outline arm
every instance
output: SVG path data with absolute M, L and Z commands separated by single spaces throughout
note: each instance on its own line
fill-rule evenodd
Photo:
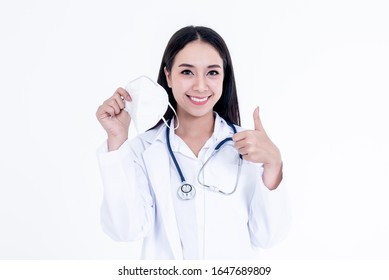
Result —
M 108 152 L 106 142 L 98 151 L 98 161 L 103 183 L 103 200 L 101 206 L 101 224 L 105 233 L 115 240 L 120 241 L 128 241 L 140 239 L 146 235 L 152 226 L 154 221 L 154 209 L 153 200 L 149 190 L 147 180 L 140 165 L 136 163 L 136 160 L 131 151 L 128 140 L 117 151 Z
M 137 163 L 137 155 L 128 142 L 128 132 L 131 119 L 128 113 L 124 110 L 125 104 L 125 100 L 130 102 L 131 98 L 127 91 L 122 88 L 118 88 L 112 96 L 104 102 L 98 109 L 96 113 L 96 117 L 107 133 L 108 140 L 98 151 L 98 160 L 103 183 L 103 199 L 101 207 L 101 222 L 103 230 L 111 237 L 116 240 L 125 241 L 138 239 L 144 236 L 149 230 L 153 224 L 154 211 L 153 206 L 153 201 L 148 187 L 148 183 L 146 177 L 140 164 Z M 138 148 L 139 153 L 143 148 Z
M 284 180 L 280 183 L 277 189 L 271 190 L 263 184 L 263 182 L 259 179 L 256 184 L 255 190 L 250 204 L 249 227 L 252 244 L 257 247 L 268 248 L 275 245 L 284 239 L 289 231 L 291 220 L 291 212 L 288 194 Z

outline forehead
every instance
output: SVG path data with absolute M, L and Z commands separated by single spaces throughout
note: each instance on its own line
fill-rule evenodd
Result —
M 197 40 L 187 44 L 183 49 L 178 52 L 175 58 L 175 62 L 174 64 L 178 65 L 182 63 L 186 63 L 197 66 L 204 66 L 216 64 L 223 66 L 223 61 L 219 53 L 211 44 Z

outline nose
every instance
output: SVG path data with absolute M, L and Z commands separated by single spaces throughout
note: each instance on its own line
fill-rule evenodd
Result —
M 194 85 L 193 89 L 196 91 L 200 92 L 204 92 L 208 90 L 208 87 L 207 82 L 205 77 L 201 76 L 197 76 L 195 79 Z

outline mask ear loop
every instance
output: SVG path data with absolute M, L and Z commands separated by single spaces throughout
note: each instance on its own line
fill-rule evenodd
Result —
M 175 116 L 177 120 L 177 125 L 178 126 L 174 127 L 174 130 L 178 129 L 179 125 L 179 120 L 176 112 L 172 105 L 169 102 L 168 105 L 172 110 L 173 111 Z M 169 129 L 171 129 L 170 125 L 167 122 L 163 116 L 162 119 Z
M 169 102 L 168 105 L 172 110 L 173 111 L 175 116 L 177 120 L 177 125 L 178 126 L 174 127 L 174 130 L 178 129 L 179 125 L 179 122 L 177 114 L 175 110 L 171 104 Z M 144 75 L 143 75 L 138 78 L 138 79 L 143 77 L 146 78 L 156 85 L 158 87 L 162 87 L 159 84 L 149 77 Z M 167 122 L 163 116 L 162 119 L 169 129 L 171 129 L 170 125 Z

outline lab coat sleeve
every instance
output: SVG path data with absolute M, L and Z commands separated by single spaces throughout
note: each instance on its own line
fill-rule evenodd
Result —
M 101 225 L 104 232 L 113 239 L 117 241 L 130 241 L 142 238 L 149 232 L 154 222 L 154 207 L 153 200 L 148 187 L 147 179 L 140 164 L 137 160 L 136 155 L 127 140 L 117 151 L 107 152 L 107 143 L 105 142 L 97 151 L 97 156 L 103 183 L 103 198 L 101 206 Z
M 275 190 L 270 190 L 263 184 L 262 179 L 259 179 L 250 205 L 249 226 L 252 244 L 256 247 L 267 248 L 272 247 L 284 239 L 289 231 L 291 220 L 291 209 L 284 179 L 281 183 Z M 263 172 L 263 166 L 261 170 Z

